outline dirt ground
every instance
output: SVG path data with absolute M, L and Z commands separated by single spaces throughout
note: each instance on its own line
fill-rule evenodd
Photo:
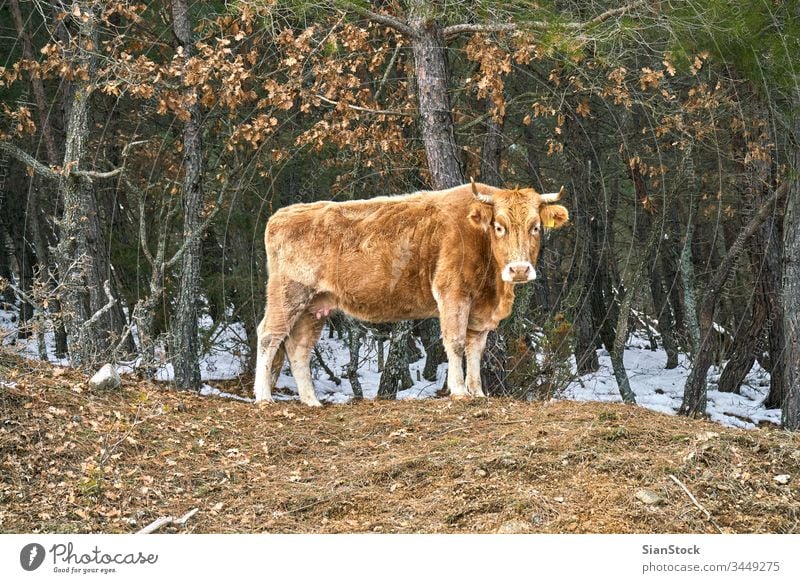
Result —
M 233 533 L 403 532 L 680 533 L 800 533 L 800 437 L 774 428 L 744 431 L 615 404 L 562 402 L 526 403 L 513 400 L 365 402 L 311 409 L 294 402 L 264 406 L 168 390 L 166 386 L 125 378 L 121 390 L 101 392 L 90 390 L 83 374 L 0 354 L 0 532 L 68 533 L 79 532 L 131 533 L 163 515 L 181 515 L 194 508 L 199 510 L 182 528 L 170 527 L 162 531 Z M 229 383 L 227 389 L 247 394 L 248 379 Z

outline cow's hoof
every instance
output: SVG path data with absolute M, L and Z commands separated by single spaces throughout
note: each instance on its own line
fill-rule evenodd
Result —
M 321 407 L 323 406 L 321 402 L 315 399 L 313 400 L 301 400 L 302 403 L 310 407 Z
M 458 401 L 464 401 L 469 400 L 473 397 L 472 396 L 466 393 L 462 394 L 451 394 L 450 396 L 451 400 Z
M 258 398 L 255 400 L 255 404 L 260 407 L 266 407 L 271 405 L 274 404 L 274 400 L 270 397 L 271 398 Z
M 477 398 L 486 398 L 486 395 L 484 393 L 481 388 L 474 389 L 470 388 L 467 391 L 470 397 Z

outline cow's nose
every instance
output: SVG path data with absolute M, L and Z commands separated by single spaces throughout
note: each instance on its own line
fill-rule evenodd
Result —
M 511 273 L 514 279 L 527 279 L 529 275 L 532 267 L 528 264 L 522 264 L 520 265 L 516 265 L 510 266 Z
M 533 267 L 529 262 L 520 261 L 507 264 L 502 274 L 502 279 L 508 282 L 517 283 L 532 281 L 535 277 L 535 271 Z

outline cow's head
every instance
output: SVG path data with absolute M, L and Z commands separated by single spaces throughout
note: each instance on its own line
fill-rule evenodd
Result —
M 477 226 L 488 232 L 493 256 L 501 270 L 501 278 L 508 283 L 525 283 L 536 278 L 535 266 L 539 253 L 541 236 L 544 229 L 560 228 L 568 221 L 569 215 L 567 209 L 561 205 L 549 204 L 556 202 L 564 191 L 563 186 L 558 193 L 540 194 L 531 188 L 487 191 L 483 186 L 472 181 L 472 190 L 476 201 L 468 217 Z

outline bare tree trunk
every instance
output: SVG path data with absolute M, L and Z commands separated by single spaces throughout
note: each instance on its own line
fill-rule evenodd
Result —
M 664 211 L 665 215 L 664 231 L 666 240 L 662 241 L 659 247 L 659 266 L 664 284 L 665 302 L 673 316 L 672 321 L 676 345 L 680 346 L 682 338 L 686 337 L 685 323 L 686 319 L 682 291 L 683 287 L 679 270 L 679 261 L 680 253 L 676 247 L 680 241 L 675 228 L 677 211 L 674 205 L 665 205 Z
M 47 158 L 51 165 L 58 164 L 59 154 L 48 113 L 49 110 L 41 77 L 37 75 L 32 75 L 31 84 L 33 90 L 39 121 L 39 125 L 47 154 Z M 18 0 L 10 0 L 9 4 L 17 33 L 18 38 L 21 43 L 23 57 L 32 62 L 36 60 L 29 35 L 25 27 Z
M 780 248 L 778 222 L 772 217 L 768 217 L 763 224 L 752 236 L 747 245 L 751 272 L 755 278 L 749 316 L 736 334 L 728 361 L 719 380 L 718 391 L 739 393 L 743 381 L 755 362 L 757 354 L 765 352 L 764 340 L 776 324 L 772 321 L 780 312 L 780 307 L 775 305 L 780 299 Z M 760 203 L 767 194 L 763 185 L 768 184 L 770 169 L 766 163 L 756 160 L 747 161 L 745 145 L 741 140 L 738 155 L 743 160 L 740 164 L 744 180 L 744 200 L 749 201 L 751 208 L 749 215 L 753 214 L 752 205 Z M 776 389 L 769 394 L 778 396 L 777 402 L 769 404 L 770 408 L 779 408 L 782 401 L 783 371 L 782 340 L 777 342 L 778 350 L 772 349 L 776 341 L 767 341 L 770 356 L 769 368 L 771 375 L 771 386 Z M 777 325 L 778 331 L 782 333 L 782 325 Z
M 596 278 L 596 267 L 600 260 L 598 251 L 595 247 L 595 233 L 591 224 L 599 221 L 590 191 L 591 186 L 591 167 L 581 146 L 585 141 L 585 135 L 580 126 L 580 121 L 570 116 L 566 120 L 565 154 L 568 160 L 569 169 L 573 177 L 575 206 L 571 213 L 576 235 L 576 248 L 570 276 L 571 287 L 567 304 L 572 312 L 573 331 L 575 340 L 574 347 L 577 371 L 580 375 L 599 370 L 599 362 L 597 354 L 598 342 L 598 333 L 593 311 L 594 286 L 598 285 Z
M 640 168 L 638 162 L 633 162 L 630 168 L 630 173 L 641 212 L 636 217 L 636 236 L 640 244 L 645 245 L 648 252 L 644 259 L 649 268 L 648 282 L 657 322 L 657 326 L 667 356 L 666 369 L 676 368 L 678 364 L 678 351 L 674 333 L 673 322 L 667 295 L 664 291 L 663 271 L 658 252 L 659 245 L 655 244 L 651 245 L 646 244 L 654 231 L 660 235 L 660 229 L 654 222 L 655 213 L 654 202 L 648 195 L 646 184 Z M 660 236 L 654 242 L 658 243 Z
M 175 384 L 182 389 L 199 389 L 201 381 L 199 363 L 198 316 L 197 304 L 199 295 L 202 239 L 191 236 L 198 231 L 202 223 L 203 192 L 202 183 L 203 166 L 202 155 L 202 120 L 200 108 L 195 90 L 187 88 L 191 93 L 188 108 L 189 119 L 185 123 L 183 131 L 183 182 L 182 191 L 183 213 L 183 238 L 192 238 L 180 261 L 180 283 L 171 330 L 174 356 Z M 188 0 L 172 0 L 173 31 L 183 51 L 184 64 L 190 59 L 194 52 Z
M 26 296 L 31 297 L 35 278 L 33 268 L 37 260 L 34 248 L 30 243 L 32 237 L 29 231 L 30 222 L 25 219 L 26 208 L 24 197 L 20 195 L 24 190 L 24 186 L 20 184 L 15 190 L 12 186 L 12 195 L 5 197 L 4 212 L 4 221 L 8 236 L 12 244 L 17 270 L 17 286 Z M 34 306 L 22 297 L 20 297 L 19 321 L 17 325 L 17 337 L 22 338 L 28 338 L 31 334 L 31 323 L 34 313 Z M 14 189 L 18 194 L 14 194 Z
M 696 216 L 697 217 L 699 196 L 696 190 L 696 180 L 691 149 L 687 149 L 686 156 L 688 163 L 688 188 L 690 197 L 689 212 L 687 219 L 685 232 L 681 238 L 682 250 L 680 255 L 679 266 L 683 286 L 682 293 L 685 323 L 690 343 L 691 353 L 696 354 L 700 348 L 701 328 L 698 322 L 698 317 L 695 292 L 694 263 L 692 253 Z
M 402 322 L 393 327 L 389 349 L 384 370 L 381 375 L 377 396 L 378 399 L 396 399 L 398 391 L 410 388 L 414 384 L 409 372 L 407 351 L 408 347 L 407 337 L 411 332 L 410 322 Z
M 358 375 L 359 355 L 361 345 L 364 335 L 364 329 L 352 320 L 347 320 L 347 330 L 348 346 L 350 359 L 346 368 L 346 375 L 350 383 L 355 399 L 359 400 L 363 399 L 363 392 Z
M 99 221 L 93 184 L 89 178 L 72 173 L 61 177 L 59 185 L 64 211 L 60 224 L 60 241 L 56 251 L 60 279 L 65 288 L 62 302 L 70 350 L 70 360 L 74 366 L 90 366 L 97 361 L 110 359 L 114 338 L 119 338 L 123 332 L 122 322 L 111 314 L 117 303 L 110 291 L 111 271 L 104 234 Z M 76 25 L 78 48 L 73 58 L 74 64 L 85 68 L 89 73 L 88 78 L 75 77 L 66 125 L 66 139 L 63 168 L 80 169 L 86 159 L 87 142 L 90 128 L 89 119 L 92 95 L 92 74 L 96 67 L 95 53 L 99 47 L 96 25 L 99 14 L 99 4 L 85 0 L 75 0 L 70 11 Z
M 786 379 L 786 353 L 783 311 L 783 302 L 784 298 L 782 277 L 783 269 L 783 221 L 776 209 L 776 214 L 768 219 L 768 226 L 763 227 L 767 241 L 764 253 L 764 261 L 762 270 L 764 299 L 766 304 L 767 320 L 764 325 L 769 355 L 770 391 L 764 404 L 768 408 L 781 408 L 789 389 Z
M 432 186 L 437 189 L 449 188 L 465 183 L 455 136 L 449 94 L 450 78 L 447 61 L 446 45 L 438 22 L 429 15 L 432 6 L 423 0 L 411 0 L 409 8 L 409 24 L 414 33 L 411 40 L 414 57 L 414 66 L 422 139 L 425 147 Z
M 653 264 L 654 251 L 659 238 L 659 231 L 649 224 L 649 210 L 645 207 L 644 203 L 647 199 L 643 177 L 642 176 L 637 163 L 631 169 L 636 194 L 643 207 L 641 223 L 648 222 L 649 231 L 644 242 L 643 259 L 633 267 L 632 273 L 621 300 L 615 328 L 615 334 L 613 344 L 609 349 L 613 371 L 618 384 L 621 397 L 625 403 L 636 404 L 635 395 L 632 390 L 624 363 L 624 350 L 628 335 L 629 317 L 634 296 L 642 278 L 647 270 L 648 266 Z M 618 287 L 622 290 L 622 284 Z M 677 353 L 674 357 L 677 361 Z M 648 219 L 644 219 L 646 215 Z
M 456 141 L 449 94 L 450 82 L 446 45 L 438 22 L 429 16 L 430 5 L 423 0 L 410 0 L 408 25 L 412 31 L 411 40 L 414 59 L 415 85 L 417 96 L 421 137 L 425 148 L 431 185 L 434 189 L 445 189 L 465 183 Z M 446 357 L 440 337 L 440 327 L 438 321 L 432 320 L 423 324 L 421 339 L 427 353 L 424 375 L 427 380 L 435 380 L 438 365 L 445 361 Z
M 712 340 L 714 315 L 721 291 L 732 270 L 736 260 L 747 242 L 774 210 L 776 204 L 780 203 L 787 194 L 791 181 L 787 180 L 761 205 L 753 217 L 742 230 L 714 273 L 703 300 L 699 314 L 699 325 L 701 338 L 694 362 L 685 386 L 683 401 L 678 414 L 694 417 L 705 415 L 707 400 L 707 373 L 713 361 L 713 344 Z
M 784 269 L 783 288 L 784 292 L 783 321 L 786 343 L 785 370 L 786 396 L 782 404 L 782 422 L 785 429 L 793 431 L 800 431 L 800 184 L 797 178 L 793 178 L 794 185 L 784 223 Z M 795 156 L 797 166 L 800 162 L 800 157 Z
M 4 219 L 0 218 L 0 278 L 10 282 L 14 279 L 11 271 L 10 260 L 6 245 L 6 227 Z M 15 302 L 15 297 L 11 286 L 4 289 L 0 290 L 0 305 L 2 305 L 2 309 L 6 309 Z M 5 213 L 3 193 L 0 191 L 0 217 L 5 217 Z M 2 165 L 2 159 L 0 159 L 0 165 Z
M 422 375 L 427 380 L 432 381 L 436 380 L 439 365 L 447 360 L 443 345 L 440 338 L 440 327 L 436 319 L 428 319 L 421 322 L 418 327 L 420 339 L 426 352 L 426 360 Z
M 783 326 L 785 337 L 785 370 L 784 381 L 786 385 L 786 395 L 782 404 L 782 420 L 784 428 L 791 431 L 800 431 L 800 174 L 800 115 L 796 112 L 800 104 L 800 90 L 794 90 L 794 134 L 792 143 L 793 151 L 793 174 L 790 178 L 791 185 L 786 213 L 784 218 L 783 289 Z
M 730 357 L 721 374 L 718 385 L 718 391 L 725 392 L 739 393 L 742 383 L 754 364 L 756 359 L 754 350 L 758 343 L 766 318 L 766 314 L 763 308 L 763 303 L 756 299 L 753 303 L 753 309 L 746 326 L 736 334 L 730 353 Z
M 50 256 L 50 243 L 55 244 L 55 227 L 49 219 L 39 200 L 37 188 L 30 188 L 28 201 L 31 227 L 35 230 L 34 243 L 42 270 L 40 277 L 47 275 L 48 285 L 52 288 L 57 286 L 57 275 L 54 264 Z M 61 161 L 53 131 L 41 76 L 33 75 L 31 81 L 42 138 L 44 143 L 48 161 L 51 166 L 57 166 Z M 11 0 L 9 4 L 17 33 L 18 38 L 21 42 L 23 57 L 33 62 L 35 57 L 31 41 L 23 19 L 18 0 Z M 58 316 L 54 319 L 55 345 L 55 357 L 62 358 L 67 355 L 67 336 L 63 321 L 60 315 L 62 310 L 59 299 L 53 297 L 50 304 L 52 312 Z

